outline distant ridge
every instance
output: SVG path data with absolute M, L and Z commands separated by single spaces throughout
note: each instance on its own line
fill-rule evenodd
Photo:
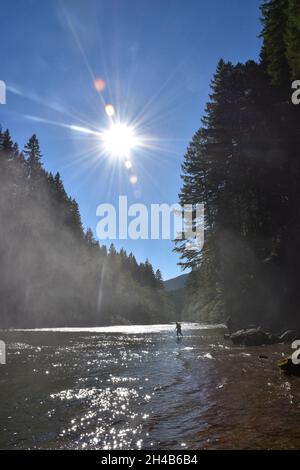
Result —
M 186 284 L 187 278 L 189 274 L 190 273 L 185 273 L 187 274 L 183 274 L 171 279 L 164 281 L 164 286 L 167 291 L 171 291 L 184 288 Z

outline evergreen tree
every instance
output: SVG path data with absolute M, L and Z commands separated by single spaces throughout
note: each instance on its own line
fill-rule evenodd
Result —
M 41 154 L 38 140 L 36 135 L 34 134 L 29 140 L 25 146 L 24 151 L 24 155 L 26 159 L 29 171 L 29 175 L 32 177 L 36 177 L 42 172 Z
M 163 280 L 161 272 L 159 269 L 157 269 L 155 274 L 156 284 L 158 288 L 163 289 L 164 285 L 163 284 Z
M 299 110 L 283 97 L 290 93 L 290 83 L 293 59 L 288 57 L 288 28 L 291 3 L 281 0 L 273 0 L 263 5 L 263 44 L 261 65 L 252 61 L 234 65 L 220 60 L 212 84 L 212 92 L 201 127 L 194 136 L 185 156 L 182 171 L 183 182 L 180 198 L 181 205 L 205 202 L 205 245 L 203 251 L 187 249 L 188 239 L 178 243 L 176 249 L 181 255 L 181 266 L 193 268 L 192 281 L 188 287 L 189 293 L 185 313 L 190 318 L 199 319 L 199 312 L 206 320 L 217 315 L 231 315 L 237 323 L 243 326 L 249 322 L 260 324 L 267 323 L 275 325 L 300 323 L 293 312 L 300 307 L 300 298 L 296 285 L 299 280 L 300 266 L 299 250 L 300 218 L 298 189 L 300 178 L 300 167 L 297 157 L 297 149 L 300 143 L 300 134 L 296 123 L 299 118 Z M 282 281 L 285 288 L 279 289 Z
M 299 79 L 300 75 L 300 53 L 299 55 L 300 47 L 300 4 L 298 0 L 289 0 L 287 10 L 287 19 L 286 28 L 284 36 L 284 40 L 286 49 L 286 58 L 289 66 L 290 76 L 291 80 Z
M 286 31 L 288 16 L 288 0 L 269 0 L 264 2 L 261 7 L 263 28 L 260 36 L 263 37 L 263 45 L 261 53 L 262 62 L 266 67 L 268 73 L 271 79 L 272 84 L 277 85 L 287 85 L 289 80 L 289 69 L 286 50 L 286 45 L 284 40 L 284 36 Z

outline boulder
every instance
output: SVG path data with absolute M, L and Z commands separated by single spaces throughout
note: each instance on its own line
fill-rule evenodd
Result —
M 253 329 L 240 330 L 236 332 L 231 335 L 231 339 L 235 345 L 236 344 L 250 346 L 258 346 L 264 344 L 269 344 L 270 339 L 269 338 L 269 334 L 264 332 L 259 328 L 251 328 Z
M 292 343 L 296 339 L 300 339 L 300 337 L 295 330 L 288 330 L 279 336 L 274 334 L 263 331 L 259 326 L 258 328 L 254 328 L 242 329 L 235 332 L 230 335 L 230 338 L 234 344 L 244 345 L 251 346 L 257 346 L 265 344 L 274 344 L 282 342 L 288 343 Z
M 280 342 L 279 336 L 269 333 L 267 333 L 268 337 L 268 344 L 276 344 Z

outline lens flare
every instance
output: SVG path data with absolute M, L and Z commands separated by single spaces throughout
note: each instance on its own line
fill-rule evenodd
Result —
M 94 86 L 96 90 L 100 92 L 104 91 L 105 87 L 106 89 L 106 84 L 105 80 L 101 78 L 98 78 L 94 80 Z
M 108 117 L 113 117 L 115 113 L 115 110 L 113 106 L 114 105 L 108 104 L 105 107 L 105 111 Z
M 127 169 L 131 169 L 132 167 L 132 162 L 130 160 L 126 160 L 125 162 L 125 166 Z
M 129 178 L 131 184 L 133 184 L 133 185 L 137 183 L 138 179 L 136 175 L 134 175 L 130 176 L 130 180 Z
M 102 138 L 105 152 L 113 157 L 128 157 L 132 149 L 133 149 L 138 145 L 138 141 L 134 134 L 134 132 L 132 128 L 126 124 L 122 123 L 115 123 L 117 124 L 112 124 L 110 128 L 103 133 Z

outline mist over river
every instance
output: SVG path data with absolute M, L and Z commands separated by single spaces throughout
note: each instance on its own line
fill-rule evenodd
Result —
M 176 339 L 173 325 L 133 326 L 81 329 L 33 330 L 0 331 L 0 339 L 7 343 L 7 365 L 0 365 L 0 448 L 5 449 L 185 449 L 255 449 L 259 448 L 282 449 L 300 448 L 300 378 L 283 376 L 276 364 L 277 360 L 291 352 L 289 345 L 271 345 L 260 347 L 233 346 L 229 341 L 223 339 L 225 329 L 220 325 L 183 324 L 183 340 Z

